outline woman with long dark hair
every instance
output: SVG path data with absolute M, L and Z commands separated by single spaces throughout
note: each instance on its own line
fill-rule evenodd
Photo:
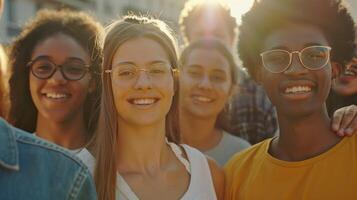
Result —
M 44 10 L 39 12 L 35 18 L 27 24 L 12 46 L 9 57 L 11 70 L 10 85 L 10 95 L 11 107 L 9 115 L 9 120 L 13 125 L 66 148 L 76 151 L 89 142 L 96 127 L 96 122 L 99 115 L 97 111 L 99 104 L 101 83 L 99 74 L 101 62 L 101 49 L 97 42 L 97 38 L 101 33 L 102 29 L 101 25 L 88 15 L 84 13 L 65 10 L 57 11 Z

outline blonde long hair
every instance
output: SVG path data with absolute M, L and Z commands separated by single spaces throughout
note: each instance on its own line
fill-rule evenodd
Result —
M 95 135 L 95 139 L 94 154 L 97 159 L 97 163 L 94 176 L 99 200 L 115 200 L 117 173 L 117 166 L 116 155 L 118 155 L 118 135 L 117 112 L 115 107 L 110 74 L 103 71 L 111 69 L 112 60 L 116 51 L 122 44 L 131 39 L 140 37 L 144 37 L 152 39 L 160 44 L 164 48 L 168 55 L 170 61 L 171 67 L 176 69 L 178 67 L 177 50 L 177 45 L 176 40 L 172 33 L 171 29 L 163 22 L 159 20 L 146 17 L 132 15 L 128 15 L 122 19 L 114 22 L 106 28 L 106 34 L 104 38 L 103 50 L 102 87 L 102 97 L 99 126 L 98 124 L 98 130 Z M 178 103 L 178 82 L 177 77 L 174 72 L 175 95 L 174 95 L 171 107 L 166 117 L 166 135 L 169 141 L 175 142 L 179 142 Z

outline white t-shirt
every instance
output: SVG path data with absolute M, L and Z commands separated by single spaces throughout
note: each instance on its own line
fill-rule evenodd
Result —
M 183 148 L 187 155 L 188 159 L 189 166 L 190 180 L 189 186 L 186 192 L 180 200 L 215 200 L 217 199 L 210 170 L 207 159 L 204 154 L 197 150 L 187 145 L 182 145 Z M 117 181 L 118 189 L 116 195 L 116 200 L 139 200 L 139 199 L 130 187 L 122 176 L 118 172 Z M 86 149 L 76 155 L 87 165 L 93 175 L 95 164 L 95 159 Z M 176 156 L 180 156 L 174 150 L 173 150 Z M 171 146 L 175 146 L 176 145 L 170 142 Z M 181 158 L 178 159 L 182 162 Z M 186 165 L 185 163 L 182 164 Z

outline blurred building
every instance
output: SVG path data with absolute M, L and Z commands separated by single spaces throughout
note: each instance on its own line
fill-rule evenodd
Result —
M 0 43 L 10 43 L 15 36 L 21 31 L 21 27 L 31 18 L 35 15 L 37 11 L 43 8 L 57 9 L 62 8 L 69 8 L 77 10 L 83 10 L 88 12 L 94 16 L 105 25 L 113 19 L 130 12 L 136 13 L 149 14 L 164 20 L 175 30 L 178 31 L 178 27 L 177 22 L 179 14 L 186 0 L 5 0 L 4 12 L 0 24 Z M 357 0 L 344 0 L 349 6 L 353 16 L 357 21 Z
M 5 0 L 5 3 L 3 16 L 0 22 L 0 43 L 10 43 L 15 36 L 21 31 L 21 27 L 30 19 L 35 15 L 37 11 L 43 8 L 55 9 L 66 8 L 77 10 L 83 10 L 91 14 L 104 24 L 105 24 L 118 17 L 128 13 L 139 13 L 152 15 L 166 21 L 170 26 L 176 30 L 178 30 L 177 25 L 178 16 L 184 4 L 185 0 Z

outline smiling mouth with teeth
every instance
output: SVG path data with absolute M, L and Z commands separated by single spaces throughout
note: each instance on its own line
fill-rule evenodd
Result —
M 159 100 L 158 99 L 152 98 L 143 98 L 139 99 L 133 99 L 129 100 L 130 103 L 136 105 L 150 105 L 155 103 Z
M 344 75 L 351 76 L 357 76 L 357 72 L 352 70 L 345 70 Z
M 310 92 L 311 91 L 311 87 L 307 86 L 292 86 L 294 87 L 289 87 L 285 89 L 284 93 L 289 94 L 299 93 L 303 93 Z
M 213 99 L 207 97 L 201 96 L 193 96 L 193 99 L 198 101 L 201 102 L 208 103 L 213 101 Z
M 68 98 L 69 96 L 69 95 L 61 93 L 47 93 L 44 95 L 48 98 L 55 99 L 61 99 Z

